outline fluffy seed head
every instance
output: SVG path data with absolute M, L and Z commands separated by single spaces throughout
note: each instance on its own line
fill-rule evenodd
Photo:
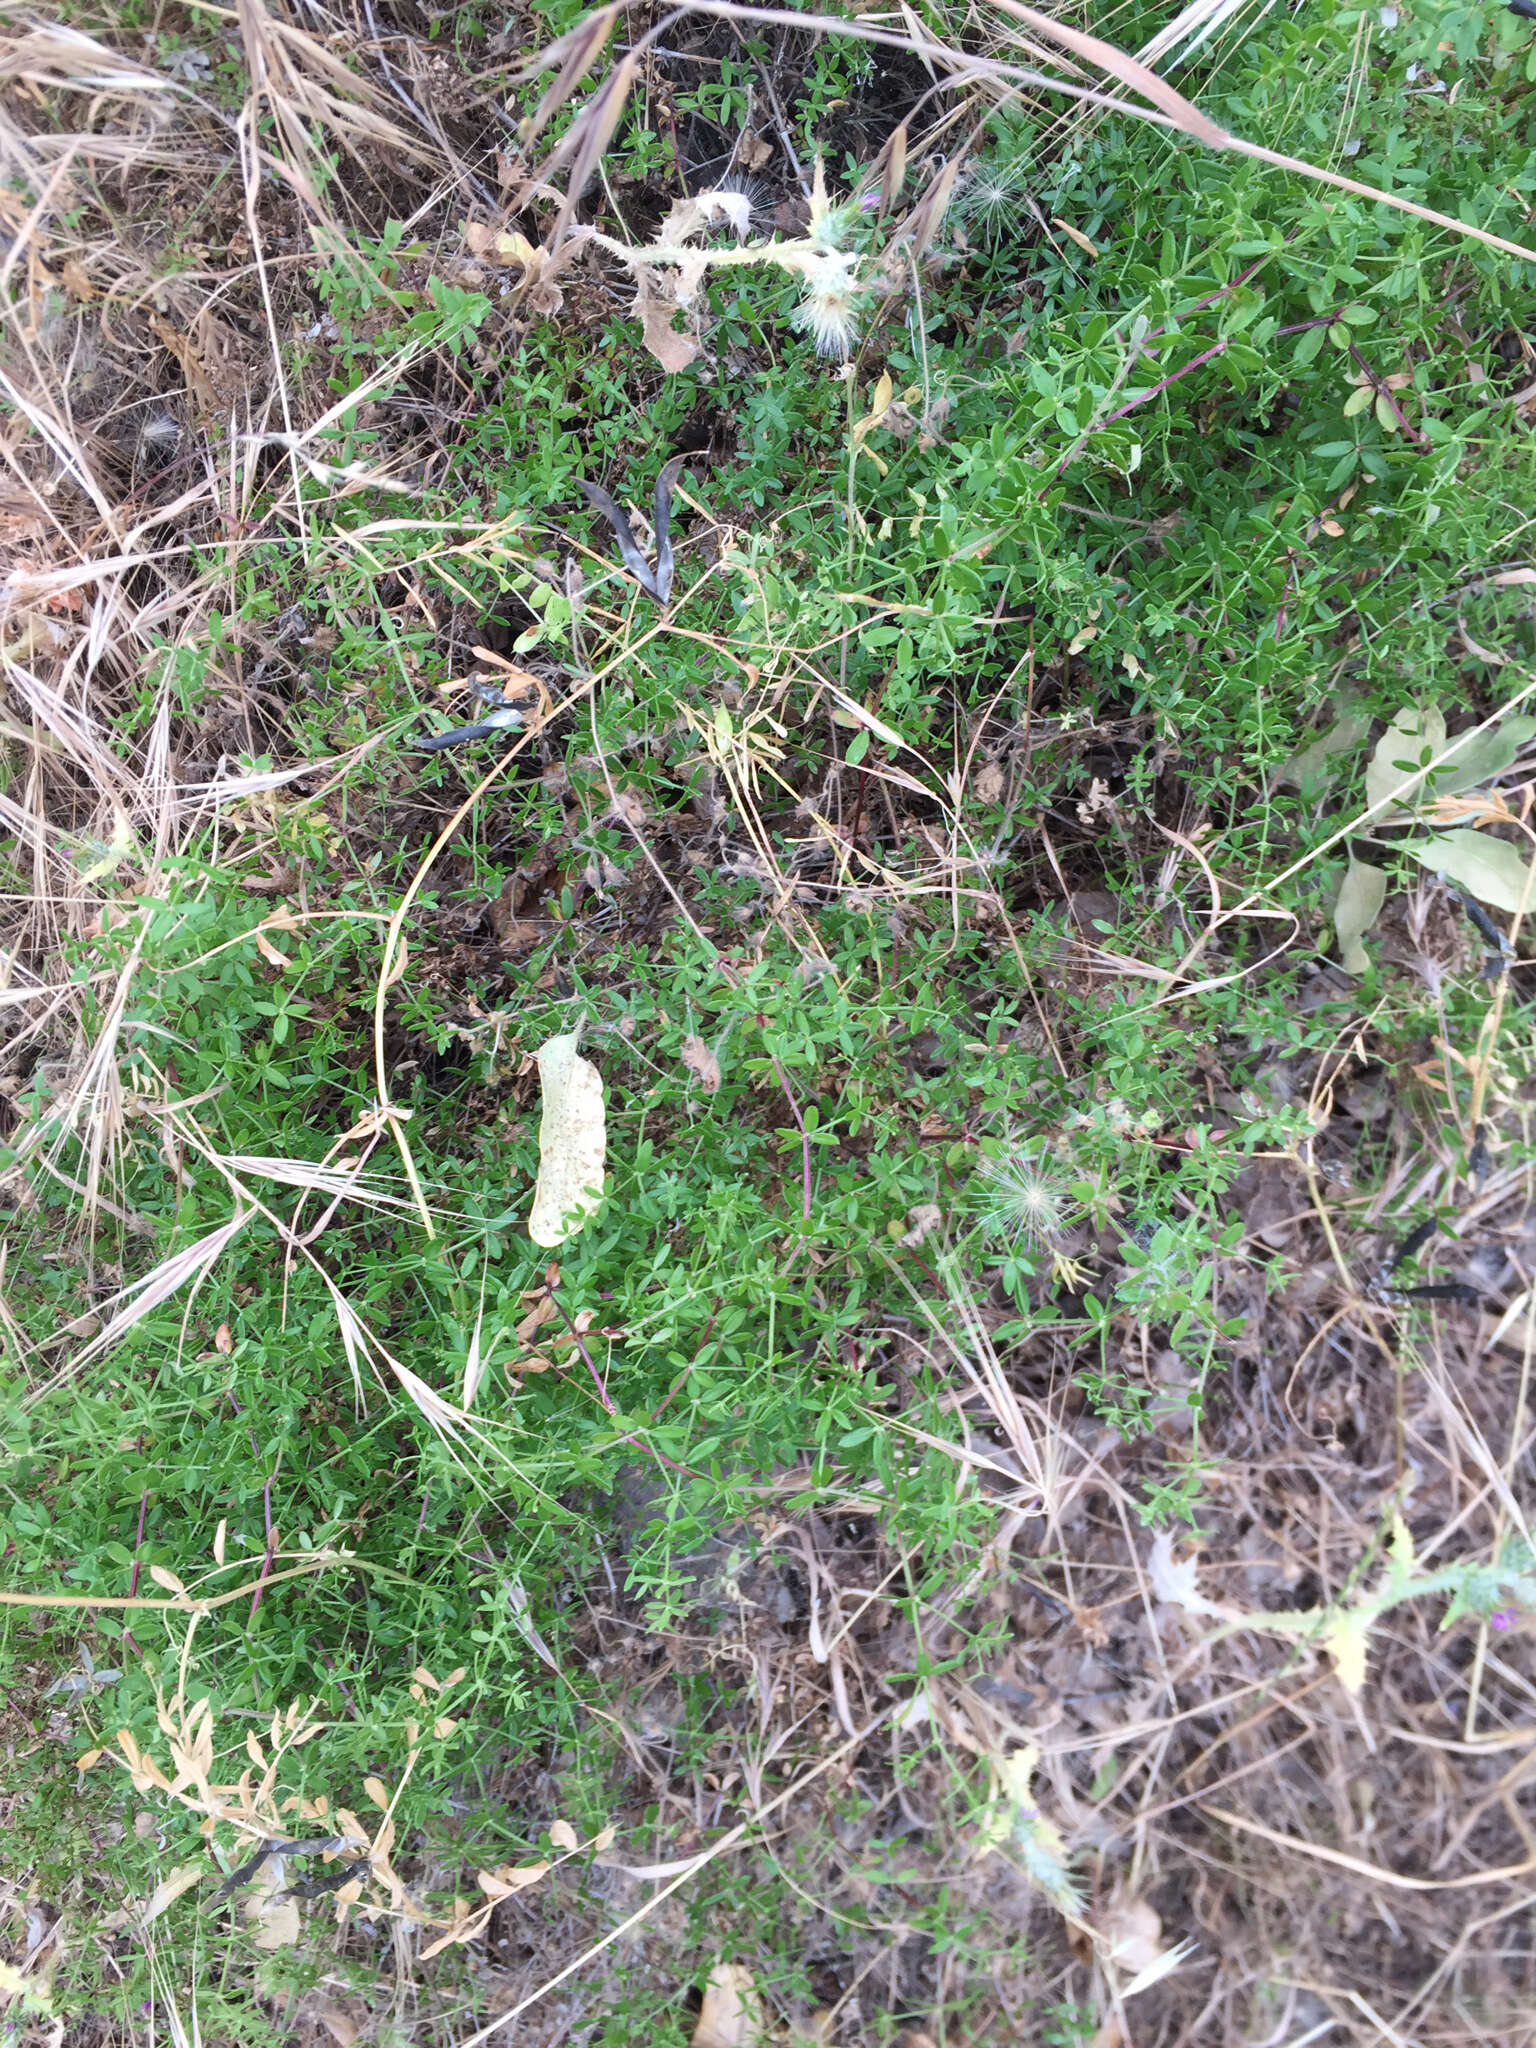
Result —
M 989 241 L 1007 240 L 1020 228 L 1027 212 L 1026 194 L 1027 184 L 1020 166 L 1004 162 L 982 165 L 974 171 L 962 195 L 957 211 L 960 218 L 978 234 Z
M 979 1212 L 985 1230 L 1016 1248 L 1025 1245 L 1053 1248 L 1071 1221 L 1073 1204 L 1058 1171 L 1046 1158 L 1015 1154 L 980 1163 Z
M 806 260 L 802 273 L 806 292 L 794 316 L 795 324 L 813 336 L 819 354 L 838 360 L 845 359 L 858 333 L 857 300 L 860 289 L 856 276 L 858 257 L 848 252 L 824 251 Z

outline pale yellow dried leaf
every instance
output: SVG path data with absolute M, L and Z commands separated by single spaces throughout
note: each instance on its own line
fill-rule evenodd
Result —
M 742 1965 L 719 1962 L 712 1969 L 704 1991 L 701 2011 L 691 2042 L 691 2048 L 753 2048 L 764 2039 L 764 2030 L 761 2005 L 750 1970 Z
M 159 1883 L 144 1907 L 142 1921 L 146 1926 L 155 1920 L 177 1899 L 200 1882 L 210 1867 L 204 1862 L 193 1862 L 178 1866 Z
M 358 2024 L 348 2014 L 334 2007 L 322 2007 L 316 2016 L 336 2043 L 338 2048 L 352 2048 L 358 2038 L 360 2030 Z
M 279 1896 L 283 1879 L 281 1859 L 273 1859 L 265 1865 L 245 1903 L 245 1917 L 252 1927 L 254 1945 L 259 1949 L 270 1951 L 294 1945 L 298 1941 L 301 1925 L 297 1901 Z
M 387 1788 L 379 1778 L 370 1776 L 364 1780 L 364 1789 L 372 1801 L 382 1809 L 387 1809 L 389 1802 L 389 1794 Z
M 169 1571 L 157 1565 L 150 1565 L 149 1575 L 153 1581 L 164 1589 L 178 1595 L 185 1593 L 185 1587 L 182 1581 Z
M 1052 224 L 1060 229 L 1087 255 L 1096 259 L 1100 253 L 1098 248 L 1088 236 L 1062 217 L 1053 217 Z
M 562 1818 L 554 1821 L 549 1830 L 549 1836 L 552 1843 L 559 1849 L 566 1852 L 573 1852 L 579 1847 L 579 1839 L 575 1830 L 569 1822 Z
M 580 1229 L 603 1201 L 606 1131 L 602 1080 L 595 1066 L 577 1053 L 577 1033 L 552 1036 L 536 1053 L 543 1098 L 540 1138 L 540 1168 L 528 1225 L 529 1236 L 540 1246 L 553 1248 Z

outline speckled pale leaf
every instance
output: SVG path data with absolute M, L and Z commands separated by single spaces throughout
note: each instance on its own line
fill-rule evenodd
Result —
M 1440 755 L 1446 744 L 1446 721 L 1437 706 L 1420 707 L 1403 707 L 1378 743 L 1366 774 L 1367 816 L 1379 820 L 1404 795 L 1414 808 L 1422 801 L 1423 778 L 1417 773 L 1423 763 Z
M 1536 912 L 1536 883 L 1529 864 L 1516 846 L 1473 830 L 1459 830 L 1411 842 L 1407 849 L 1424 865 L 1462 885 L 1482 903 L 1504 912 Z
M 578 1055 L 576 1033 L 552 1036 L 536 1053 L 543 1099 L 540 1139 L 541 1164 L 528 1225 L 529 1236 L 541 1247 L 553 1248 L 580 1229 L 602 1203 L 606 1146 L 605 1112 L 601 1077 L 593 1064 Z
M 205 1863 L 193 1862 L 178 1866 L 157 1886 L 144 1908 L 142 1919 L 146 1926 L 159 1917 L 171 1904 L 199 1882 L 209 1872 L 210 1866 Z
M 1343 970 L 1354 977 L 1369 971 L 1370 960 L 1361 942 L 1364 935 L 1372 929 L 1385 901 L 1388 878 L 1383 869 L 1351 857 L 1334 911 L 1335 929 Z
M 751 1972 L 743 1965 L 720 1962 L 713 1966 L 704 1990 L 702 2006 L 692 2040 L 692 2048 L 754 2048 L 765 2038 L 762 2007 Z
M 1375 1614 L 1367 1609 L 1354 1609 L 1335 1618 L 1321 1635 L 1320 1641 L 1331 1657 L 1338 1677 L 1351 1695 L 1358 1697 L 1364 1686 L 1367 1673 L 1367 1656 L 1369 1633 Z

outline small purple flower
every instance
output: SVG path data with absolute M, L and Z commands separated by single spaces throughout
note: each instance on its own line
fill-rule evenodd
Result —
M 1506 1632 L 1513 1626 L 1515 1619 L 1515 1614 L 1513 1610 L 1500 1610 L 1492 1613 L 1489 1618 L 1493 1629 L 1499 1632 Z
M 880 190 L 876 189 L 867 192 L 861 196 L 858 202 L 859 212 L 866 214 L 875 208 L 880 203 Z

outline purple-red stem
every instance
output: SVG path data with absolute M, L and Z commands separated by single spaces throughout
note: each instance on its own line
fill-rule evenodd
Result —
M 1194 358 L 1180 369 L 1108 416 L 1099 426 L 1105 426 L 1135 410 L 1208 361 L 1224 352 L 1229 344 L 1228 339 L 1222 339 L 1200 355 Z
M 812 1212 L 812 1172 L 809 1136 L 797 1103 L 781 1065 L 770 1049 L 769 1056 L 789 1105 L 795 1123 L 800 1133 L 802 1149 L 802 1177 L 803 1219 L 808 1222 Z
M 1395 394 L 1368 364 L 1356 346 L 1351 341 L 1349 354 L 1369 380 L 1373 392 L 1378 396 L 1384 396 L 1399 425 L 1400 429 L 1406 438 L 1421 447 L 1428 444 L 1428 438 L 1410 424 L 1399 405 Z
M 594 1382 L 601 1403 L 606 1413 L 613 1415 L 616 1410 L 602 1378 L 575 1324 L 553 1291 L 549 1289 L 549 1297 L 565 1325 Z
M 149 1493 L 146 1488 L 142 1493 L 138 1517 L 135 1547 L 135 1556 L 131 1572 L 129 1594 L 130 1598 L 136 1597 L 140 1580 L 141 1562 L 137 1554 L 144 1538 Z
M 138 1553 L 144 1540 L 149 1492 L 146 1488 L 141 1495 L 135 1545 L 135 1554 L 130 1577 L 129 1598 L 137 1596 L 140 1579 L 141 1563 Z M 143 1655 L 130 1629 L 125 1627 L 122 1638 L 135 1655 Z
M 261 1602 L 265 1583 L 270 1572 L 275 1552 L 275 1533 L 273 1525 L 271 1502 L 271 1478 L 264 1483 L 263 1497 L 266 1546 L 262 1567 L 254 1593 L 248 1619 L 248 1626 L 253 1622 Z
M 551 1290 L 550 1296 L 592 1378 L 604 1411 L 613 1416 L 617 1411 L 607 1391 L 606 1386 L 578 1330 L 562 1304 Z M 672 1460 L 653 1445 L 645 1443 L 644 1448 L 668 1469 L 692 1478 L 702 1477 L 691 1469 Z M 639 1432 L 632 1431 L 624 1437 L 616 1440 L 616 1444 L 630 1443 L 639 1440 Z

